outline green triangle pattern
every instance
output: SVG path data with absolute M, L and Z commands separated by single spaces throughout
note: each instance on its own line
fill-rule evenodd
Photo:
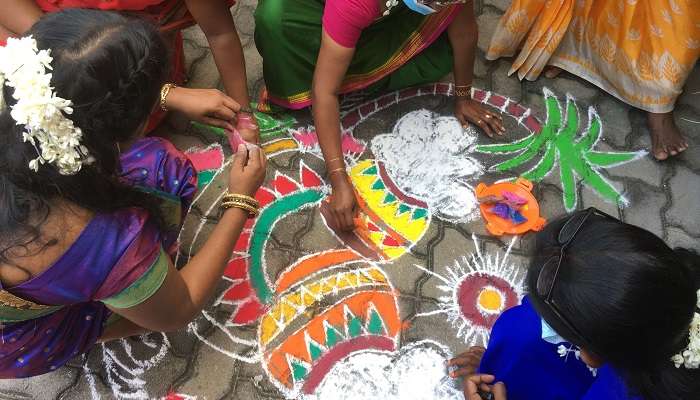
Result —
M 313 361 L 319 358 L 322 354 L 322 350 L 317 344 L 312 341 L 309 341 L 308 346 L 309 344 L 309 353 Z
M 377 175 L 378 171 L 378 170 L 376 165 L 372 165 L 372 166 L 362 171 L 362 174 L 365 175 Z
M 339 340 L 338 333 L 334 328 L 329 325 L 326 328 L 326 347 L 330 348 L 334 346 L 338 343 Z
M 351 338 L 354 338 L 359 336 L 362 332 L 362 321 L 361 319 L 357 317 L 353 317 L 349 322 L 348 327 L 348 333 Z
M 199 173 L 197 178 L 198 188 L 200 189 L 211 182 L 213 179 L 217 171 L 215 170 L 204 170 Z
M 370 313 L 368 328 L 369 333 L 374 334 L 380 334 L 384 333 L 384 325 L 382 320 L 380 316 L 376 310 L 372 309 Z
M 383 205 L 386 205 L 391 204 L 397 201 L 397 197 L 390 193 L 389 193 L 388 192 L 383 200 Z
M 377 179 L 373 184 L 371 187 L 371 189 L 376 190 L 384 190 L 385 188 L 385 186 L 381 179 Z
M 412 216 L 412 220 L 417 220 L 422 219 L 427 217 L 427 210 L 422 208 L 418 208 L 413 212 Z
M 411 211 L 412 208 L 411 207 L 403 203 L 399 205 L 396 216 L 399 216 L 407 212 Z
M 293 377 L 295 381 L 299 381 L 305 379 L 308 373 L 307 369 L 303 365 L 293 360 L 291 362 Z

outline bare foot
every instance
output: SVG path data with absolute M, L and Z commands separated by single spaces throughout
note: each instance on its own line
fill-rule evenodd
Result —
M 671 156 L 675 156 L 684 151 L 688 148 L 688 143 L 677 127 L 673 118 L 673 112 L 660 114 L 656 113 L 648 113 L 647 116 L 648 125 L 652 141 L 652 153 L 657 160 L 665 160 Z
M 455 367 L 457 368 L 449 374 L 452 378 L 463 377 L 467 377 L 475 374 L 479 367 L 482 357 L 486 350 L 483 346 L 473 346 L 463 353 L 452 359 L 448 362 L 448 366 Z
M 557 77 L 562 71 L 562 69 L 558 67 L 552 66 L 547 66 L 545 69 L 544 73 L 546 78 L 553 79 Z

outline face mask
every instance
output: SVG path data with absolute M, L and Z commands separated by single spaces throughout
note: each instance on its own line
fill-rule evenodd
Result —
M 547 323 L 544 319 L 541 319 L 542 333 L 541 337 L 545 341 L 552 344 L 558 344 L 564 342 L 568 341 L 562 337 L 552 328 Z
M 434 9 L 423 4 L 418 2 L 418 0 L 403 0 L 404 4 L 410 9 L 423 15 L 427 15 L 437 12 Z

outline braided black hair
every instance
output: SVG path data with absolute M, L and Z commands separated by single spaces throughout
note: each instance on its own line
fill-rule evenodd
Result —
M 36 157 L 36 150 L 29 144 L 22 141 L 23 126 L 17 126 L 9 114 L 9 108 L 13 103 L 10 86 L 3 89 L 9 106 L 0 112 L 0 193 L 0 261 L 7 262 L 6 254 L 9 249 L 43 240 L 40 229 L 57 197 L 66 200 L 82 208 L 96 212 L 111 212 L 122 208 L 137 207 L 145 208 L 158 223 L 163 220 L 152 198 L 118 181 L 120 170 L 118 143 L 130 140 L 141 130 L 158 101 L 160 89 L 168 74 L 168 51 L 156 28 L 148 22 L 111 12 L 77 9 L 69 9 L 46 15 L 26 33 L 36 39 L 39 49 L 51 49 L 53 73 L 51 83 L 57 95 L 73 102 L 74 113 L 68 116 L 84 132 L 82 141 L 96 161 L 73 176 L 63 176 L 50 164 L 43 165 L 37 174 L 28 168 L 28 161 Z

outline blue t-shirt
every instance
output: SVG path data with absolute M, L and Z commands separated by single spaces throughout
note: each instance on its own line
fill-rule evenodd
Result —
M 581 360 L 577 348 L 569 343 L 552 344 L 542 340 L 542 328 L 541 319 L 526 296 L 521 305 L 504 312 L 496 322 L 492 330 L 490 340 L 480 366 L 480 372 L 495 375 L 497 380 L 505 383 L 509 400 L 642 400 L 629 395 L 623 381 L 613 369 L 606 365 L 596 371 L 591 369 Z

